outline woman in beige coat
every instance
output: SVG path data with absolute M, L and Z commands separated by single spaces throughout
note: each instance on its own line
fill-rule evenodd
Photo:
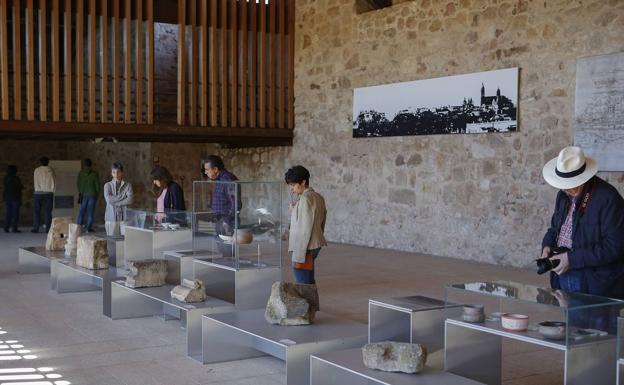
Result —
M 314 269 L 314 262 L 320 251 L 322 246 L 327 245 L 324 235 L 324 230 L 326 218 L 326 208 L 324 198 L 309 186 L 310 173 L 304 166 L 294 166 L 285 173 L 285 180 L 291 191 L 298 199 L 290 204 L 291 216 L 288 251 L 292 253 L 293 270 L 296 283 L 315 284 Z

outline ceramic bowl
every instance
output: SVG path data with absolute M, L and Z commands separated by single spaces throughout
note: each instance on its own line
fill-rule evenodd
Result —
M 501 315 L 501 324 L 504 329 L 512 331 L 526 331 L 528 327 L 529 320 L 529 316 L 521 314 L 508 313 Z
M 566 322 L 556 321 L 545 321 L 538 324 L 538 331 L 543 337 L 547 339 L 560 340 L 565 338 L 566 334 Z
M 463 313 L 467 315 L 480 315 L 484 314 L 484 306 L 481 304 L 469 304 L 463 306 Z

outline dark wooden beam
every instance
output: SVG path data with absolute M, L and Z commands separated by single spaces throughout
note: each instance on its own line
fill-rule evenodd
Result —
M 293 130 L 287 129 L 275 129 L 216 127 L 218 128 L 195 126 L 161 125 L 139 124 L 126 125 L 110 123 L 64 122 L 53 122 L 49 121 L 43 122 L 6 120 L 8 121 L 0 121 L 0 137 L 11 137 L 15 138 L 24 137 L 37 137 L 43 140 L 57 140 L 70 137 L 77 138 L 113 137 L 118 140 L 157 141 L 170 142 L 168 141 L 187 142 L 200 141 L 218 143 L 235 143 L 243 141 L 248 141 L 282 143 L 286 145 L 292 144 Z

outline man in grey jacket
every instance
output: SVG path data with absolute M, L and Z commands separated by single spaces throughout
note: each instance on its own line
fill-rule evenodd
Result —
M 111 172 L 112 180 L 108 182 L 104 185 L 104 197 L 107 204 L 105 214 L 105 224 L 107 235 L 112 236 L 124 235 L 123 227 L 126 220 L 126 209 L 128 205 L 132 204 L 133 200 L 133 190 L 131 184 L 123 180 L 123 168 L 122 164 L 118 162 L 114 162 L 111 167 Z
M 55 177 L 53 169 L 48 166 L 50 160 L 44 156 L 40 158 L 40 166 L 34 170 L 33 183 L 34 196 L 33 197 L 33 224 L 31 232 L 35 233 L 39 233 L 41 208 L 43 207 L 44 211 L 46 231 L 50 229 L 52 219 L 53 199 L 55 188 Z
M 327 211 L 324 198 L 309 186 L 310 173 L 304 166 L 294 166 L 285 173 L 285 180 L 294 196 L 298 198 L 296 202 L 291 202 L 291 218 L 288 251 L 292 253 L 293 271 L 296 283 L 315 284 L 314 267 L 315 260 L 323 246 L 327 245 L 324 235 L 324 231 Z

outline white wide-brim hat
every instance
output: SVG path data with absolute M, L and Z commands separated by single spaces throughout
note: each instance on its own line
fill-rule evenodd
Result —
M 559 189 L 571 189 L 580 186 L 588 181 L 597 173 L 598 169 L 597 162 L 593 159 L 586 156 L 580 147 L 570 146 L 565 148 L 559 153 L 558 157 L 551 160 L 543 167 L 543 176 L 546 182 L 552 186 Z

